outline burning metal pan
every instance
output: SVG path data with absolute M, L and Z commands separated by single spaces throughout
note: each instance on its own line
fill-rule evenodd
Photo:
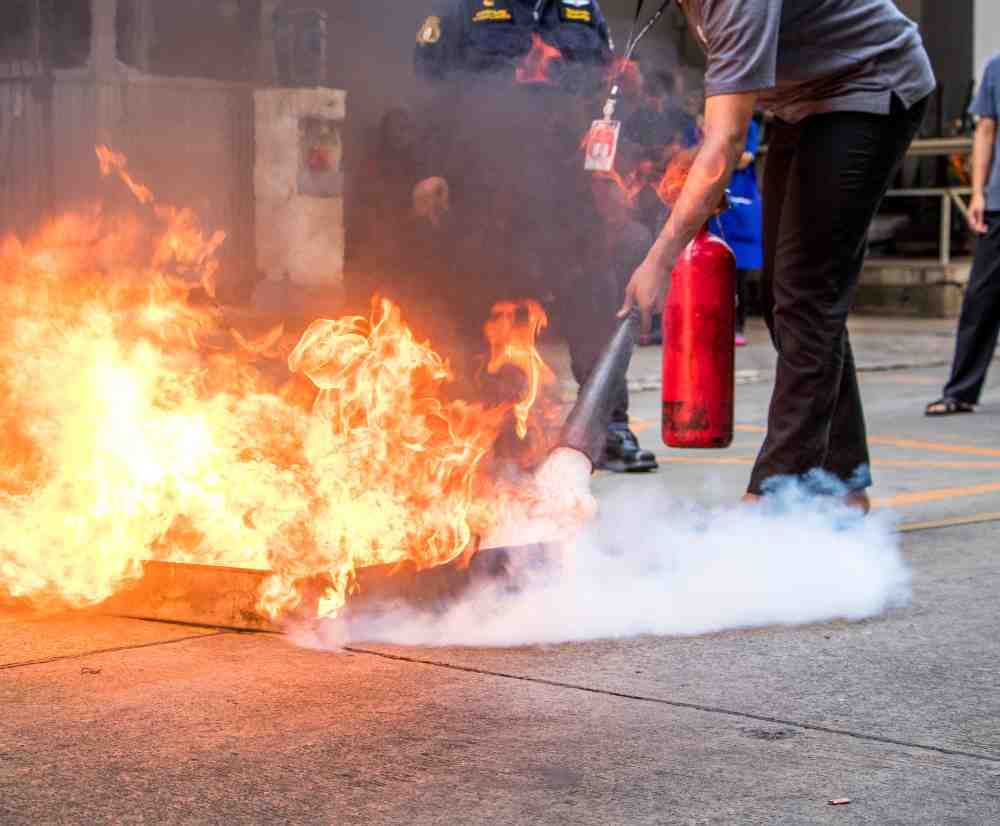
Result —
M 148 560 L 144 565 L 144 575 L 133 585 L 104 602 L 97 610 L 101 613 L 132 618 L 252 631 L 281 632 L 282 628 L 258 608 L 260 590 L 269 575 L 268 571 Z M 511 575 L 516 563 L 518 571 L 525 565 L 538 565 L 545 556 L 544 544 L 483 549 L 467 563 L 457 561 L 420 572 L 411 567 L 383 566 L 360 569 L 357 575 L 358 590 L 348 601 L 345 611 L 351 614 L 377 612 L 385 607 L 403 602 L 425 610 L 441 609 L 475 583 L 489 581 L 514 583 Z M 324 586 L 318 581 L 304 589 L 308 600 L 302 615 L 310 616 Z
M 114 596 L 98 608 L 101 612 L 130 617 L 254 631 L 279 631 L 283 630 L 258 609 L 260 590 L 268 575 L 267 571 L 160 562 L 146 562 L 143 577 L 134 586 Z M 444 607 L 469 588 L 484 581 L 504 582 L 516 589 L 520 576 L 544 565 L 549 547 L 544 541 L 557 538 L 545 531 L 527 533 L 528 525 L 518 525 L 515 540 L 497 537 L 486 540 L 491 546 L 476 553 L 467 564 L 462 560 L 423 571 L 403 566 L 370 567 L 357 571 L 357 592 L 351 596 L 344 609 L 348 615 L 370 613 L 403 602 L 429 611 Z M 626 373 L 639 330 L 639 317 L 634 313 L 623 319 L 595 365 L 564 425 L 560 445 L 586 457 L 592 464 L 601 453 L 610 414 L 610 393 Z M 303 618 L 315 616 L 317 603 L 326 587 L 317 579 L 300 590 L 304 595 Z M 530 537 L 536 544 L 512 544 Z

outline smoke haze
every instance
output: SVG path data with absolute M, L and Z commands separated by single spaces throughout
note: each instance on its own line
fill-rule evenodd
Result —
M 837 619 L 862 620 L 909 601 L 909 575 L 890 514 L 865 518 L 839 504 L 807 498 L 799 488 L 789 487 L 768 506 L 704 508 L 680 499 L 666 500 L 660 492 L 637 497 L 634 491 L 623 491 L 602 501 L 601 514 L 571 552 L 542 570 L 521 571 L 518 590 L 494 581 L 478 584 L 441 612 L 423 612 L 411 607 L 393 606 L 380 613 L 338 620 L 292 636 L 300 644 L 332 649 L 355 642 L 383 642 L 407 645 L 505 647 L 644 635 L 694 635 L 738 628 L 812 623 Z

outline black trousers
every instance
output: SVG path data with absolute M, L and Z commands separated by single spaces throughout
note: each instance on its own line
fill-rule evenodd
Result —
M 601 278 L 599 273 L 584 281 L 561 290 L 556 297 L 557 311 L 570 353 L 572 374 L 580 387 L 586 382 L 607 344 L 612 338 L 619 323 L 616 314 L 624 299 L 624 288 L 620 288 L 613 277 Z M 608 412 L 610 425 L 627 426 L 629 422 L 629 395 L 626 375 L 621 375 L 610 392 L 611 408 Z
M 744 334 L 747 316 L 747 283 L 752 270 L 744 269 L 736 269 L 736 333 Z
M 760 495 L 769 479 L 787 476 L 817 478 L 812 472 L 822 469 L 855 491 L 871 486 L 865 419 L 846 322 L 862 268 L 869 225 L 925 114 L 926 100 L 907 109 L 895 99 L 890 116 L 845 112 L 811 115 L 795 125 L 779 122 L 772 128 L 764 180 L 764 269 L 762 279 L 762 309 L 778 354 L 775 385 L 770 406 L 767 435 L 751 476 L 749 491 Z
M 966 291 L 959 320 L 955 355 L 950 377 L 942 393 L 945 397 L 972 404 L 978 403 L 997 344 L 1000 331 L 1000 211 L 990 211 L 986 217 L 988 231 L 978 242 L 969 284 Z

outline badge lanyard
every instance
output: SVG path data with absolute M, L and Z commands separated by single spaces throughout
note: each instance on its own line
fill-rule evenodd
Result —
M 603 110 L 603 118 L 593 121 L 586 143 L 585 164 L 586 171 L 603 172 L 613 171 L 622 122 L 614 118 L 620 90 L 619 83 L 639 42 L 649 33 L 665 12 L 667 8 L 673 0 L 664 0 L 656 12 L 636 34 L 636 31 L 644 4 L 644 0 L 637 0 L 637 7 L 621 64 L 614 77 L 611 89 Z

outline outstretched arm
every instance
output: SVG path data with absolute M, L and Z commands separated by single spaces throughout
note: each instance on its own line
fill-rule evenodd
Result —
M 667 278 L 680 254 L 718 207 L 744 149 L 747 133 L 757 99 L 755 92 L 712 96 L 707 99 L 704 129 L 704 141 L 697 154 L 686 181 L 665 227 L 629 283 L 621 317 L 637 306 L 642 312 L 644 333 L 650 329 L 651 316 L 661 301 Z

